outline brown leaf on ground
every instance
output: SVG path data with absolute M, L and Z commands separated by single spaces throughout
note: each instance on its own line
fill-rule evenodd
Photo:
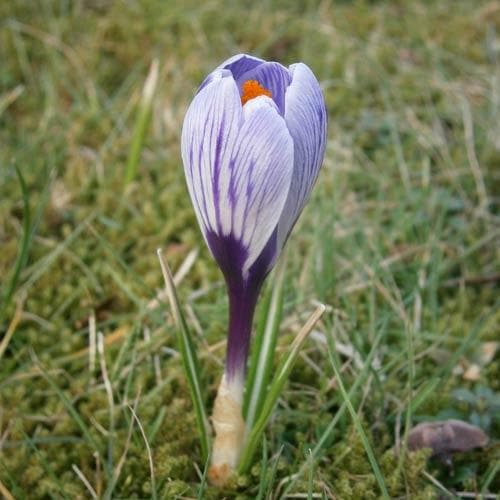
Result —
M 412 452 L 424 448 L 431 448 L 433 452 L 432 456 L 441 455 L 447 455 L 457 452 L 465 452 L 477 448 L 481 448 L 487 445 L 489 439 L 487 435 L 478 427 L 459 420 L 452 419 L 444 421 L 426 422 L 419 424 L 410 431 L 408 438 L 408 447 Z
M 500 346 L 500 342 L 496 341 L 488 341 L 490 342 L 485 342 L 481 345 L 480 352 L 480 358 L 479 360 L 482 365 L 486 365 L 490 363 L 494 359 L 497 352 Z
M 471 364 L 467 369 L 463 375 L 463 379 L 469 381 L 477 381 L 480 379 L 481 375 L 481 368 L 476 364 Z

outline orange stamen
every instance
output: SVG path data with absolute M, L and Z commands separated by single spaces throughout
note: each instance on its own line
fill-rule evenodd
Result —
M 241 103 L 243 105 L 250 100 L 262 95 L 272 98 L 272 94 L 269 90 L 265 88 L 256 80 L 248 80 L 243 83 L 242 88 Z

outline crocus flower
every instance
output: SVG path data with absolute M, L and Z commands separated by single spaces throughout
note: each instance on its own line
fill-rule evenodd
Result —
M 308 199 L 323 160 L 326 141 L 327 115 L 322 91 L 312 71 L 303 63 L 292 64 L 288 69 L 281 64 L 242 54 L 230 58 L 209 74 L 200 87 L 186 114 L 182 132 L 182 155 L 189 193 L 195 209 L 197 218 L 207 244 L 224 275 L 229 295 L 229 326 L 226 365 L 223 380 L 226 391 L 240 406 L 254 310 L 259 292 L 266 276 L 273 267 L 295 223 Z

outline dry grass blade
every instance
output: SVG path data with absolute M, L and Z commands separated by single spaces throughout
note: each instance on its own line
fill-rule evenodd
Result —
M 147 449 L 151 477 L 152 497 L 153 499 L 157 499 L 156 488 L 153 460 L 150 447 L 143 427 L 134 409 L 129 405 L 127 405 L 138 425 Z
M 179 267 L 177 271 L 173 277 L 173 282 L 177 287 L 187 275 L 196 261 L 199 253 L 199 248 L 195 248 L 189 252 L 185 259 Z M 156 297 L 151 300 L 147 305 L 147 309 L 154 309 L 159 306 L 160 302 L 161 302 L 168 298 L 166 289 L 162 289 L 157 293 Z
M 22 317 L 22 308 L 23 306 L 22 301 L 18 301 L 14 315 L 4 336 L 0 345 L 0 361 L 3 356 L 16 329 Z
M 13 103 L 17 100 L 19 96 L 23 93 L 25 89 L 24 85 L 18 85 L 13 89 L 5 93 L 5 94 L 0 97 L 0 117 L 4 111 Z
M 77 475 L 85 486 L 94 500 L 98 498 L 98 496 L 94 489 L 88 480 L 83 473 L 78 467 L 76 464 L 72 464 L 72 468 Z
M 246 381 L 243 414 L 248 432 L 252 427 L 259 415 L 266 395 L 268 383 L 271 376 L 277 338 L 281 322 L 284 296 L 284 283 L 286 264 L 286 259 L 283 255 L 274 274 L 273 286 L 269 293 L 264 299 L 264 317 L 260 317 L 253 344 Z
M 5 499 L 6 500 L 15 500 L 13 496 L 10 492 L 2 482 L 0 479 L 0 494 L 2 494 Z
M 135 419 L 131 419 L 130 422 L 127 434 L 127 436 L 124 448 L 119 460 L 113 472 L 111 481 L 109 482 L 108 487 L 103 497 L 106 499 L 111 498 L 114 489 L 117 482 L 119 478 L 129 450 L 132 436 L 134 423 Z M 140 388 L 134 402 L 134 410 L 137 408 L 140 397 L 141 392 Z M 99 457 L 100 456 L 96 455 L 97 464 L 99 464 Z
M 96 320 L 95 315 L 93 312 L 89 317 L 89 323 L 88 327 L 89 333 L 89 345 L 88 349 L 89 355 L 89 369 L 91 381 L 95 373 L 96 357 L 96 341 L 97 337 L 96 330 Z
M 245 447 L 243 451 L 239 468 L 239 473 L 245 473 L 250 466 L 257 447 L 277 401 L 288 378 L 292 368 L 303 344 L 326 309 L 325 305 L 320 304 L 312 314 L 297 335 L 283 358 L 270 385 L 268 393 L 262 407 L 262 409 L 252 429 L 248 431 Z
M 204 462 L 208 459 L 210 446 L 208 420 L 205 409 L 203 396 L 202 396 L 197 357 L 188 327 L 182 314 L 171 272 L 167 264 L 163 258 L 161 249 L 157 249 L 157 253 L 164 278 L 167 296 L 169 300 L 176 327 L 177 338 L 184 367 L 190 390 L 191 396 L 195 411 L 203 458 Z
M 113 447 L 115 423 L 115 408 L 112 385 L 108 375 L 108 372 L 106 364 L 104 348 L 104 338 L 101 332 L 98 332 L 97 337 L 97 349 L 99 354 L 100 360 L 101 371 L 103 379 L 108 400 L 109 410 L 109 420 L 110 418 L 109 427 L 108 452 L 108 463 L 110 471 L 113 467 Z

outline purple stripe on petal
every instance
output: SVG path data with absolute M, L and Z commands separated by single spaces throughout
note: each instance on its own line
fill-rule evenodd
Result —
M 224 121 L 220 122 L 219 127 L 215 144 L 215 153 L 213 169 L 213 184 L 212 186 L 214 203 L 215 207 L 217 228 L 220 233 L 222 231 L 220 209 L 220 177 L 222 164 L 222 160 L 221 155 L 224 138 L 224 134 L 225 130 L 224 125 Z
M 276 62 L 267 62 L 254 68 L 253 68 L 236 78 L 237 83 L 240 89 L 240 95 L 243 83 L 248 80 L 256 80 L 265 88 L 271 92 L 273 100 L 276 104 L 282 116 L 285 112 L 285 92 L 291 81 L 291 75 L 287 68 Z
M 327 114 L 323 94 L 319 84 L 311 70 L 303 62 L 291 66 L 292 81 L 286 92 L 285 103 L 285 120 L 294 142 L 294 170 L 289 195 L 278 226 L 278 246 L 282 247 L 308 199 L 319 172 L 324 156 L 326 143 L 327 125 Z

